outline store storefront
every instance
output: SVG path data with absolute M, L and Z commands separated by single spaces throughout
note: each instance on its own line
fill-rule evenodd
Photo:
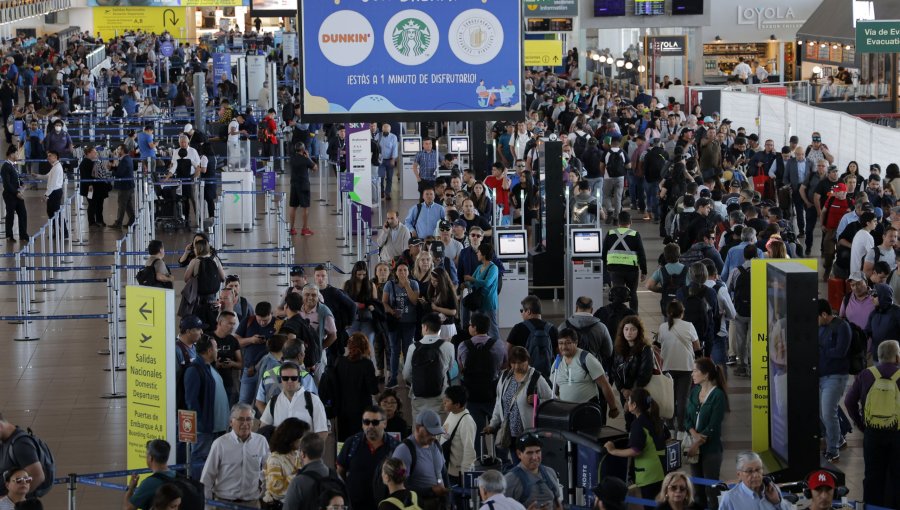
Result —
M 793 81 L 799 79 L 796 39 L 797 32 L 807 21 L 820 4 L 822 0 L 789 0 L 782 2 L 767 0 L 760 2 L 748 2 L 740 0 L 727 0 L 716 3 L 710 25 L 702 29 L 702 54 L 703 68 L 702 81 L 707 84 L 721 84 L 726 82 L 741 58 L 750 65 L 753 60 L 764 67 L 769 75 L 768 81 Z

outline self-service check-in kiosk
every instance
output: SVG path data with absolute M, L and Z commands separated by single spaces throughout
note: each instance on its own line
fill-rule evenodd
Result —
M 400 176 L 401 184 L 401 198 L 407 200 L 417 200 L 419 196 L 418 188 L 413 170 L 413 165 L 416 154 L 422 150 L 422 138 L 419 136 L 403 135 L 401 138 L 401 153 L 402 167 L 396 169 L 401 172 Z
M 521 321 L 521 315 L 519 311 L 521 307 L 521 299 L 529 294 L 529 276 L 527 259 L 528 253 L 526 231 L 521 229 L 514 229 L 494 228 L 494 234 L 497 257 L 503 261 L 506 270 L 503 276 L 503 291 L 499 294 L 498 311 L 498 323 L 500 328 L 510 328 Z
M 566 309 L 568 314 L 574 311 L 574 303 L 581 296 L 589 297 L 593 300 L 594 310 L 602 306 L 603 294 L 603 270 L 602 247 L 603 234 L 601 228 L 576 228 L 570 227 L 567 255 L 567 278 Z

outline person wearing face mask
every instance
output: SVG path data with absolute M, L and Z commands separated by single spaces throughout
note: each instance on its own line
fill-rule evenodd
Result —
M 64 128 L 63 121 L 58 119 L 53 123 L 53 127 L 49 131 L 44 139 L 43 143 L 45 151 L 53 151 L 57 152 L 62 160 L 71 159 L 73 156 L 73 142 L 69 134 Z M 67 171 L 72 167 L 66 166 Z

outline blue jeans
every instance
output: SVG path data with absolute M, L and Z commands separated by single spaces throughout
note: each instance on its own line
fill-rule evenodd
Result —
M 248 376 L 246 366 L 242 371 L 240 382 L 239 402 L 254 405 L 259 379 L 259 374 L 257 373 L 252 376 Z
M 382 177 L 382 193 L 385 195 L 390 195 L 392 191 L 392 187 L 394 171 L 394 165 L 391 164 L 389 159 L 382 161 L 378 168 L 378 174 L 381 179 Z
M 373 325 L 371 321 L 367 321 L 361 322 L 357 320 L 354 320 L 349 329 L 350 333 L 360 332 L 366 336 L 369 342 L 371 352 L 374 357 L 375 350 L 374 341 L 375 337 L 375 333 Z
M 636 208 L 643 211 L 646 207 L 644 195 L 644 178 L 635 176 L 632 174 L 627 175 L 629 186 L 629 195 L 631 199 L 631 207 Z
M 644 190 L 646 194 L 646 201 L 647 211 L 651 214 L 654 219 L 660 219 L 659 206 L 659 200 L 658 196 L 659 190 L 659 181 L 654 182 L 644 182 Z
M 490 321 L 489 336 L 497 340 L 501 339 L 498 321 L 498 314 L 497 310 L 482 310 L 482 314 L 483 313 L 489 317 Z
M 711 352 L 711 360 L 717 365 L 725 366 L 727 361 L 728 341 L 728 336 L 719 336 L 717 335 L 713 342 Z
M 841 437 L 840 424 L 838 413 L 838 405 L 844 393 L 849 376 L 845 374 L 833 375 L 822 376 L 819 378 L 820 398 L 820 406 L 821 420 L 825 428 L 826 448 L 826 453 L 830 454 L 834 454 L 838 453 L 838 446 Z
M 416 323 L 400 323 L 396 331 L 389 333 L 390 341 L 390 360 L 391 378 L 389 383 L 396 383 L 398 376 L 401 371 L 399 367 L 399 359 L 401 352 L 406 353 L 413 341 L 415 334 Z

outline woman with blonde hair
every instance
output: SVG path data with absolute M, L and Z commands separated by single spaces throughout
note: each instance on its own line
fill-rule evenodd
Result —
M 400 508 L 418 507 L 417 495 L 412 491 L 405 487 L 405 482 L 408 478 L 410 473 L 402 460 L 392 457 L 385 460 L 382 466 L 381 475 L 381 479 L 388 489 L 388 497 L 380 502 L 378 506 L 378 510 L 396 510 Z
M 667 474 L 663 480 L 661 490 L 656 497 L 657 504 L 656 509 L 677 510 L 691 510 L 704 508 L 694 501 L 694 485 L 686 474 L 678 471 L 674 471 Z

